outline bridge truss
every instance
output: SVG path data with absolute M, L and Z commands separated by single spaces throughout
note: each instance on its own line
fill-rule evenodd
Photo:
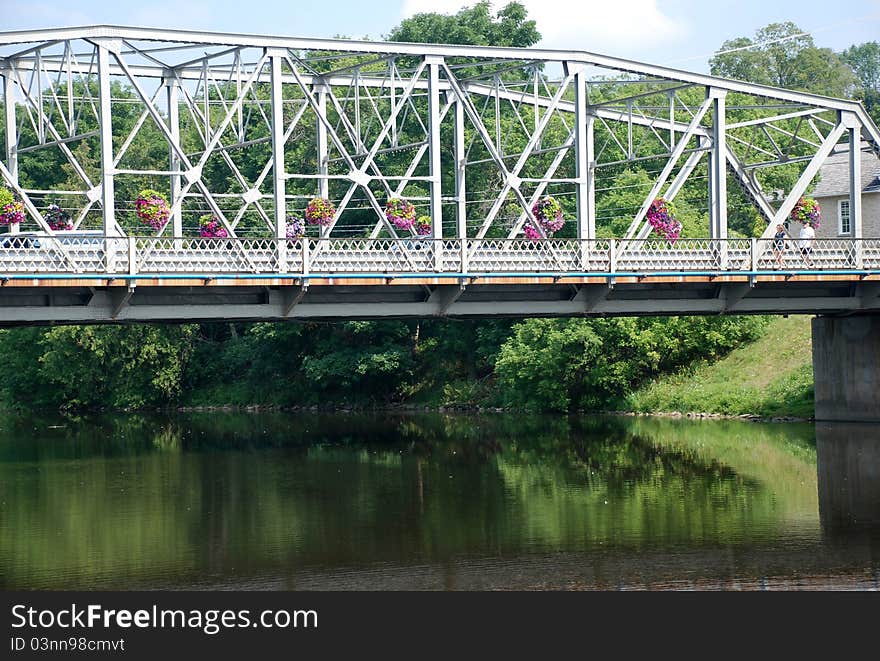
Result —
M 23 200 L 28 218 L 9 232 L 29 231 L 56 236 L 43 217 L 52 202 L 71 210 L 75 228 L 97 231 L 102 249 L 76 255 L 62 243 L 33 255 L 33 244 L 0 246 L 0 271 L 19 277 L 44 274 L 140 278 L 145 264 L 162 265 L 155 275 L 257 274 L 331 277 L 335 274 L 457 275 L 461 281 L 476 272 L 559 277 L 638 264 L 638 272 L 750 271 L 769 265 L 770 242 L 728 241 L 728 215 L 750 207 L 767 222 L 766 240 L 804 194 L 829 155 L 848 149 L 852 240 L 829 248 L 827 268 L 864 268 L 873 261 L 873 242 L 863 239 L 860 152 L 880 150 L 880 132 L 857 102 L 750 84 L 585 52 L 277 37 L 104 26 L 0 33 L 0 70 L 4 92 L 5 163 L 0 163 L 1 180 Z M 679 244 L 684 256 L 651 238 L 645 214 L 654 198 L 675 199 L 683 190 L 706 219 L 704 238 Z M 535 202 L 547 193 L 561 200 L 571 222 L 559 239 L 536 245 L 521 239 L 526 223 L 544 233 L 531 212 Z M 307 201 L 316 196 L 332 199 L 336 210 L 330 225 L 309 228 L 309 237 L 286 240 L 288 216 L 301 216 Z M 137 222 L 133 199 L 142 187 L 159 190 L 171 201 L 171 221 L 157 232 Z M 404 196 L 432 223 L 428 238 L 397 229 L 384 214 L 386 200 Z M 597 208 L 597 194 L 622 186 L 636 187 L 643 201 L 636 208 Z M 199 216 L 214 215 L 231 237 L 226 243 L 196 238 Z M 772 190 L 775 171 L 796 172 L 791 190 Z M 621 184 L 620 172 L 638 167 L 649 173 L 648 180 Z M 742 192 L 728 195 L 729 181 Z

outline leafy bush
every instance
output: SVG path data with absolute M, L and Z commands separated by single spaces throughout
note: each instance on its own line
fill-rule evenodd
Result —
M 673 370 L 701 358 L 722 355 L 740 344 L 757 338 L 766 324 L 764 318 L 754 317 L 671 317 L 667 318 L 567 319 L 533 319 L 518 324 L 502 347 L 495 368 L 504 395 L 509 403 L 535 410 L 599 409 L 620 406 L 634 388 L 652 375 Z

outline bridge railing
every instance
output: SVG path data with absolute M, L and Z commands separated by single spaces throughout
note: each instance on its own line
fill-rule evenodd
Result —
M 315 238 L 291 239 L 259 238 L 147 237 L 66 237 L 60 233 L 54 236 L 0 235 L 0 273 L 49 274 L 277 274 L 310 275 L 350 273 L 376 274 L 417 273 L 489 274 L 494 273 L 614 273 L 772 271 L 880 269 L 880 239 L 814 239 L 810 251 L 804 251 L 798 239 L 680 239 L 674 242 L 660 239 L 556 239 L 536 241 L 525 239 L 461 239 Z

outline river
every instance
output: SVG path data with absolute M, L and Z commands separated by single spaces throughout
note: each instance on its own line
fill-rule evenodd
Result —
M 221 413 L 5 416 L 0 421 L 0 589 L 282 589 L 286 590 L 651 589 L 880 589 L 880 427 L 618 417 L 576 417 L 515 415 Z

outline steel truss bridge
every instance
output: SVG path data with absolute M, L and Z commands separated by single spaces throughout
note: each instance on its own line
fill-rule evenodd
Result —
M 5 161 L 0 166 L 3 183 L 23 200 L 28 219 L 0 237 L 0 324 L 208 319 L 370 318 L 388 316 L 587 315 L 859 312 L 880 307 L 880 239 L 863 236 L 861 152 L 879 152 L 880 133 L 859 103 L 746 83 L 578 51 L 369 42 L 97 26 L 0 33 L 0 70 L 4 92 Z M 778 260 L 770 238 L 808 188 L 830 154 L 848 151 L 851 239 L 817 239 L 809 260 L 791 242 Z M 682 191 L 707 220 L 704 238 L 654 239 L 645 217 L 654 198 L 675 199 Z M 299 238 L 287 238 L 287 220 L 315 196 L 331 199 L 337 208 L 331 222 Z M 171 221 L 154 233 L 135 219 L 133 196 L 145 186 L 161 191 L 171 202 Z M 547 238 L 531 212 L 535 202 L 548 193 L 563 201 L 570 219 L 569 238 Z M 398 229 L 384 215 L 385 200 L 404 196 L 432 221 L 429 237 Z M 746 208 L 764 219 L 768 230 L 757 240 L 728 237 L 728 214 Z M 597 211 L 597 193 L 637 187 L 640 206 Z M 54 231 L 44 218 L 52 202 L 71 210 L 75 232 Z M 198 216 L 212 214 L 229 234 L 223 239 L 196 237 Z M 765 192 L 779 172 L 794 173 L 791 190 Z M 621 171 L 638 167 L 649 173 L 648 181 L 620 182 Z M 521 236 L 528 223 L 543 237 L 533 242 Z M 604 238 L 608 227 L 627 227 L 617 239 Z

